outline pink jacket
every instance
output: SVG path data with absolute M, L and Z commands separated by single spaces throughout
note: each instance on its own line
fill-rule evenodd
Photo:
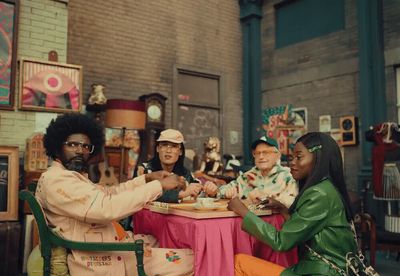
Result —
M 85 176 L 76 172 L 67 170 L 58 162 L 54 161 L 52 165 L 39 179 L 36 196 L 43 208 L 50 225 L 60 228 L 61 233 L 65 238 L 77 241 L 96 242 L 118 242 L 118 236 L 111 222 L 128 216 L 142 209 L 146 203 L 154 200 L 162 194 L 161 182 L 157 181 L 145 183 L 145 177 L 141 176 L 129 181 L 107 188 L 93 183 Z M 134 254 L 130 252 L 88 252 L 74 251 L 68 257 L 68 265 L 71 275 L 136 275 Z

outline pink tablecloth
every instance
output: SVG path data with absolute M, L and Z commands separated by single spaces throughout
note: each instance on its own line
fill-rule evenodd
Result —
M 268 246 L 258 241 L 253 237 L 241 230 L 241 224 L 242 220 L 240 217 L 228 218 L 202 219 L 198 220 L 180 216 L 160 214 L 144 209 L 134 215 L 133 223 L 135 233 L 150 234 L 157 238 L 161 247 L 168 248 L 190 248 L 194 251 L 195 257 L 195 276 L 234 276 L 234 255 L 238 253 L 243 253 L 256 256 L 282 265 L 286 267 L 297 262 L 297 253 L 296 249 L 286 252 L 278 252 L 274 251 Z M 283 221 L 282 215 L 263 216 L 263 219 L 279 229 Z

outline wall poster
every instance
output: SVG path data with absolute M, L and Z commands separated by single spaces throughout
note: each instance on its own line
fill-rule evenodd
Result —
M 78 65 L 67 64 L 54 62 L 25 59 L 21 59 L 20 64 L 19 108 L 23 110 L 28 110 L 54 112 L 80 112 L 82 105 L 82 66 Z
M 18 0 L 0 0 L 0 109 L 10 110 L 14 109 L 15 88 L 16 66 L 17 34 L 19 2 Z

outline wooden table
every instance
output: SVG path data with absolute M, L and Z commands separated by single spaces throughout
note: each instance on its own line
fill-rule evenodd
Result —
M 238 217 L 239 215 L 232 211 L 227 210 L 227 205 L 229 200 L 223 199 L 214 202 L 215 206 L 210 208 L 198 207 L 194 200 L 186 200 L 181 203 L 173 203 L 153 202 L 147 206 L 145 208 L 157 213 L 181 216 L 196 219 L 226 218 L 227 217 Z M 273 211 L 269 210 L 258 210 L 253 212 L 259 216 L 271 215 Z

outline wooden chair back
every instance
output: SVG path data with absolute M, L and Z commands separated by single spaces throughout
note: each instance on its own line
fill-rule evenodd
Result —
M 133 243 L 106 243 L 84 242 L 78 242 L 69 240 L 62 237 L 53 231 L 51 227 L 48 224 L 41 206 L 30 189 L 28 190 L 22 190 L 19 195 L 20 199 L 26 201 L 31 209 L 34 217 L 37 223 L 40 240 L 40 251 L 44 261 L 43 268 L 44 276 L 50 276 L 52 247 L 62 247 L 73 250 L 88 251 L 132 251 L 136 253 L 138 276 L 145 276 L 143 261 L 144 250 L 143 249 L 143 240 L 137 240 Z
M 397 260 L 399 260 L 400 252 L 400 233 L 395 233 L 386 231 L 383 229 L 378 228 L 374 219 L 370 214 L 366 213 L 359 213 L 355 215 L 355 222 L 358 234 L 361 241 L 361 248 L 364 253 L 369 248 L 370 262 L 371 266 L 375 267 L 376 263 L 376 252 L 377 250 L 397 252 L 398 254 Z

